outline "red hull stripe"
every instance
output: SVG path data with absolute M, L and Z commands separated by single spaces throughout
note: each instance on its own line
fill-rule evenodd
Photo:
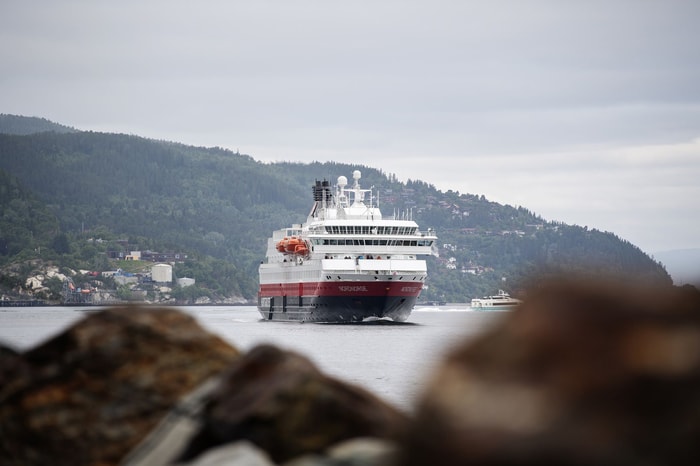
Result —
M 418 297 L 423 286 L 423 282 L 377 281 L 370 282 L 315 282 L 259 285 L 259 296 L 403 296 Z

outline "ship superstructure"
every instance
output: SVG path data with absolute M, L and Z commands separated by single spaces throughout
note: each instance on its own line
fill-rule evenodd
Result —
M 349 188 L 346 176 L 340 176 L 334 189 L 328 181 L 317 181 L 312 189 L 314 202 L 306 223 L 275 231 L 268 241 L 266 259 L 259 267 L 260 286 L 258 296 L 258 307 L 263 319 L 270 320 L 325 322 L 359 322 L 369 318 L 387 318 L 401 322 L 407 319 L 425 283 L 427 275 L 426 261 L 417 257 L 430 254 L 437 238 L 432 229 L 422 232 L 411 218 L 384 218 L 372 195 L 372 190 L 360 188 L 361 172 L 356 170 L 353 174 L 354 183 Z

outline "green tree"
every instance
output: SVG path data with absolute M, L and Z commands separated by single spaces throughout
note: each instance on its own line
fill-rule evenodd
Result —
M 58 254 L 70 254 L 71 250 L 70 244 L 67 235 L 63 233 L 58 233 L 54 238 L 51 244 L 51 248 Z

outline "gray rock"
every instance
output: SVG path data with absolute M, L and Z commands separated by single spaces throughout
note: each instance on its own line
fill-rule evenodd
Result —
M 244 441 L 227 444 L 206 451 L 192 461 L 187 463 L 181 463 L 181 466 L 274 466 L 274 463 L 271 461 L 266 453 L 249 442 Z
M 284 464 L 284 466 L 382 466 L 394 464 L 397 452 L 397 448 L 395 442 L 377 438 L 357 438 L 342 442 L 332 447 L 324 454 L 305 455 Z

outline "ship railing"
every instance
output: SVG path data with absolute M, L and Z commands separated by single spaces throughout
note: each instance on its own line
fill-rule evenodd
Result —
M 346 273 L 353 272 L 363 274 L 371 274 L 375 273 L 380 274 L 395 273 L 415 273 L 427 271 L 426 264 L 424 260 L 406 259 L 357 259 L 322 259 L 322 266 L 323 273 L 333 274 L 333 272 Z

